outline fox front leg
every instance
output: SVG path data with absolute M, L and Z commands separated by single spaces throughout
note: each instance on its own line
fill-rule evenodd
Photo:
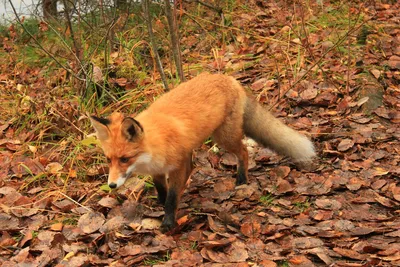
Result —
M 166 176 L 164 175 L 155 175 L 153 178 L 154 183 L 157 191 L 157 198 L 159 203 L 163 205 L 165 205 L 166 200 L 167 196 L 167 191 Z
M 192 170 L 192 158 L 190 154 L 185 161 L 181 168 L 177 170 L 170 173 L 168 177 L 168 187 L 167 194 L 165 202 L 165 215 L 161 227 L 161 231 L 164 233 L 169 231 L 176 226 L 176 216 L 177 210 L 181 196 L 185 188 L 188 179 Z

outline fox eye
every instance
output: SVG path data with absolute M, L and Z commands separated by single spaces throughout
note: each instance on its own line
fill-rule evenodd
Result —
M 130 158 L 126 157 L 123 157 L 119 158 L 119 161 L 122 163 L 128 163 L 128 162 Z

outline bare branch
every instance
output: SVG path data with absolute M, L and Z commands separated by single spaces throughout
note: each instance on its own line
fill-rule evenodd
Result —
M 167 18 L 169 28 L 170 36 L 171 43 L 173 56 L 178 74 L 179 78 L 180 78 L 181 82 L 185 81 L 185 77 L 183 71 L 181 58 L 181 54 L 178 35 L 178 29 L 176 23 L 176 18 L 175 13 L 176 15 L 175 9 L 173 12 L 171 7 L 170 0 L 164 0 L 165 6 L 165 11 Z
M 142 6 L 148 31 L 150 41 L 154 56 L 155 56 L 156 61 L 156 65 L 161 77 L 165 90 L 168 91 L 169 89 L 168 85 L 163 68 L 156 44 L 151 21 L 151 17 L 149 9 L 149 0 L 142 0 Z
M 18 22 L 24 30 L 32 39 L 40 49 L 44 52 L 51 58 L 62 68 L 65 70 L 75 78 L 81 81 L 85 81 L 85 79 L 81 78 L 78 76 L 70 69 L 65 66 L 58 60 L 48 51 L 43 47 L 40 43 L 29 31 L 22 22 L 18 15 L 14 6 L 11 0 L 9 0 L 9 2 L 14 14 L 15 15 Z

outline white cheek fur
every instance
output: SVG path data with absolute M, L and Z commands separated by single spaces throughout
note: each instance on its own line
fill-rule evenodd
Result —
M 134 164 L 150 164 L 152 160 L 152 156 L 150 154 L 144 153 L 139 156 Z
M 142 153 L 137 159 L 128 169 L 126 173 L 126 175 L 130 175 L 131 173 L 142 174 L 149 174 L 151 175 L 156 174 L 167 173 L 174 169 L 173 166 L 165 166 L 165 160 L 158 160 L 148 153 Z

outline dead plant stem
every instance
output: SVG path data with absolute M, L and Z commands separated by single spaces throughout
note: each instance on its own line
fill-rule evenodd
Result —
M 176 18 L 175 4 L 174 3 L 174 8 L 171 8 L 171 5 L 170 0 L 164 0 L 165 7 L 165 11 L 168 23 L 169 31 L 173 57 L 178 75 L 179 78 L 181 82 L 185 81 L 185 77 L 183 71 L 182 64 L 180 47 L 179 42 L 179 36 L 178 38 L 179 33 L 177 25 Z
M 156 63 L 156 68 L 157 68 L 161 78 L 163 84 L 166 91 L 169 91 L 169 89 L 164 70 L 161 61 L 158 51 L 158 49 L 153 32 L 151 17 L 149 9 L 149 0 L 142 0 L 142 7 L 145 19 L 151 45 L 152 50 L 157 64 Z
M 85 81 L 86 80 L 78 76 L 70 69 L 66 67 L 58 60 L 48 51 L 44 48 L 41 44 L 25 26 L 22 22 L 11 0 L 8 0 L 9 3 L 18 22 L 27 34 L 29 35 L 39 48 L 53 60 L 63 69 L 65 70 L 75 78 L 78 80 L 83 81 Z

